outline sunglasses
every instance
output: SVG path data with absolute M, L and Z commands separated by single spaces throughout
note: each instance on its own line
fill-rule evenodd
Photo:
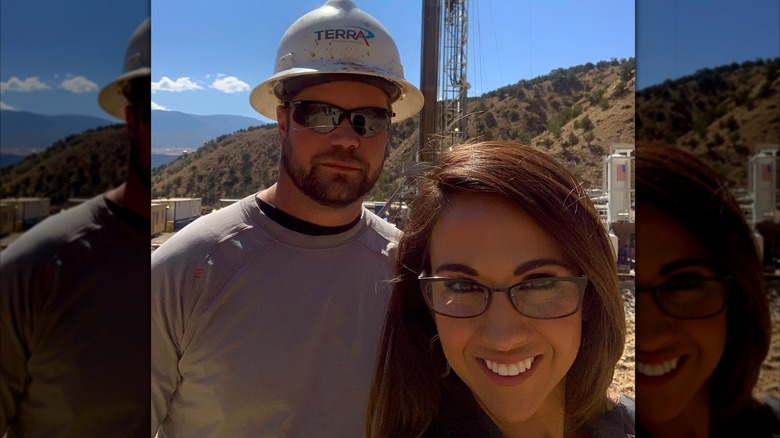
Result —
M 344 119 L 348 120 L 356 133 L 362 137 L 369 138 L 387 132 L 391 119 L 395 114 L 391 109 L 375 107 L 358 108 L 350 110 L 345 110 L 337 106 L 321 102 L 300 100 L 284 102 L 284 108 L 293 108 L 292 118 L 297 123 L 318 133 L 323 134 L 333 131 Z

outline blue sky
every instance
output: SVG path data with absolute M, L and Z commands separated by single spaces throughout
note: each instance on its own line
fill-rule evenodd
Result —
M 637 64 L 637 89 L 695 73 L 699 69 L 761 58 L 772 58 L 780 56 L 780 2 L 776 0 L 751 0 L 742 2 L 734 0 L 637 0 L 637 23 L 636 36 Z
M 699 69 L 747 60 L 780 56 L 780 3 L 776 0 L 636 0 L 617 0 L 580 1 L 572 0 L 470 0 L 469 79 L 473 96 L 560 68 L 589 62 L 634 56 L 636 41 L 639 88 L 690 74 Z M 249 91 L 272 73 L 273 59 L 279 39 L 290 24 L 301 15 L 324 4 L 324 0 L 261 1 L 255 0 L 224 0 L 217 5 L 214 1 L 153 0 L 153 81 L 159 86 L 152 97 L 155 104 L 174 110 L 198 114 L 236 114 L 265 120 L 248 105 Z M 150 4 L 145 0 L 120 1 L 80 0 L 76 3 L 53 0 L 19 1 L 0 2 L 0 106 L 44 114 L 86 114 L 112 119 L 99 108 L 96 101 L 99 88 L 119 75 L 126 42 L 135 27 L 149 14 Z M 421 1 L 356 0 L 359 6 L 379 19 L 388 28 L 398 44 L 408 80 L 419 85 L 421 18 Z M 162 89 L 188 89 L 193 90 L 175 92 Z
M 92 115 L 112 121 L 118 121 L 101 110 L 97 102 L 97 96 L 101 87 L 116 78 L 121 72 L 124 52 L 130 36 L 135 29 L 149 14 L 149 2 L 145 0 L 117 1 L 95 0 L 80 0 L 76 2 L 65 2 L 58 0 L 3 0 L 0 4 L 0 101 L 3 109 L 14 109 L 49 115 L 70 114 Z
M 225 0 L 218 4 L 202 0 L 153 0 L 152 4 L 153 72 L 154 104 L 167 109 L 196 114 L 236 114 L 268 121 L 250 108 L 248 98 L 250 90 L 271 75 L 277 46 L 283 33 L 300 16 L 324 4 L 324 0 L 263 1 L 251 0 Z M 634 57 L 634 1 L 620 0 L 581 1 L 573 0 L 470 0 L 469 13 L 468 81 L 472 84 L 471 95 L 479 95 L 497 88 L 548 73 L 553 69 L 615 58 Z M 420 82 L 421 1 L 355 0 L 358 6 L 378 19 L 388 29 L 398 45 L 407 79 L 416 85 Z

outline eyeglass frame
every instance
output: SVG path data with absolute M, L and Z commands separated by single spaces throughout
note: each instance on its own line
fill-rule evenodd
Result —
M 286 109 L 292 108 L 293 112 L 302 105 L 311 104 L 316 104 L 332 108 L 341 112 L 335 123 L 329 130 L 323 132 L 317 129 L 325 127 L 321 125 L 309 126 L 300 122 L 294 118 L 294 113 L 292 116 L 295 121 L 308 129 L 320 134 L 326 134 L 332 132 L 342 123 L 345 118 L 349 121 L 352 128 L 361 138 L 372 138 L 387 132 L 392 122 L 392 118 L 396 115 L 390 108 L 374 107 L 363 107 L 347 110 L 333 104 L 325 102 L 312 100 L 303 100 L 297 99 L 284 102 L 282 106 Z M 352 124 L 351 115 L 355 112 L 365 110 L 379 110 L 379 112 L 384 112 L 387 117 L 387 125 L 383 131 L 379 131 L 375 134 L 370 136 L 366 136 L 357 131 L 358 128 Z
M 659 289 L 669 284 L 670 280 L 665 281 L 653 287 L 635 288 L 635 293 L 646 292 L 651 292 L 655 304 L 664 315 L 677 319 L 688 320 L 695 320 L 712 318 L 724 312 L 727 307 L 730 290 L 734 283 L 734 278 L 724 276 L 722 277 L 707 277 L 703 276 L 699 279 L 702 281 L 714 281 L 724 285 L 724 297 L 722 306 L 717 312 L 701 316 L 690 317 L 674 315 L 666 311 L 663 306 L 659 294 Z
M 464 278 L 452 277 L 425 277 L 426 272 L 422 271 L 418 277 L 418 283 L 426 304 L 431 311 L 437 314 L 448 317 L 461 319 L 474 318 L 483 315 L 488 309 L 491 303 L 492 294 L 496 292 L 504 292 L 508 293 L 514 309 L 520 314 L 529 318 L 543 320 L 552 320 L 565 318 L 574 314 L 582 308 L 584 298 L 584 294 L 590 282 L 586 276 L 568 277 L 542 277 L 525 280 L 504 288 L 492 288 L 473 280 Z M 511 290 L 519 285 L 540 280 L 551 280 L 568 281 L 576 284 L 579 288 L 578 304 L 574 310 L 564 315 L 552 317 L 540 317 L 528 315 L 520 311 L 517 307 L 517 299 Z M 457 280 L 471 283 L 479 286 L 486 292 L 485 305 L 483 310 L 479 313 L 475 315 L 465 316 L 455 316 L 437 311 L 429 301 L 426 286 L 437 281 L 443 281 L 445 280 Z

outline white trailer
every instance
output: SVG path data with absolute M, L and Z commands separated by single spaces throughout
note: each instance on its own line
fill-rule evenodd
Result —
M 163 204 L 166 206 L 166 227 L 171 231 L 179 230 L 196 219 L 201 215 L 201 198 L 168 198 L 166 199 L 156 199 L 151 202 Z
M 28 229 L 35 225 L 44 219 L 49 216 L 50 198 L 9 198 L 3 200 L 3 203 L 13 205 L 15 210 L 14 221 L 14 230 L 19 231 L 23 231 Z

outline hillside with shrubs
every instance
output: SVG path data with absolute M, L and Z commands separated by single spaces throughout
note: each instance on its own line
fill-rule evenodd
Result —
M 612 144 L 634 142 L 634 102 L 635 70 L 633 58 L 591 63 L 554 71 L 531 80 L 524 80 L 468 100 L 468 137 L 473 140 L 484 139 L 508 140 L 535 146 L 562 161 L 588 186 L 601 187 L 601 160 Z M 267 187 L 275 181 L 278 170 L 280 148 L 275 123 L 243 130 L 219 137 L 171 163 L 154 169 L 152 175 L 154 197 L 194 196 L 203 198 L 204 205 L 217 206 L 219 198 L 240 198 Z M 401 184 L 403 163 L 415 160 L 419 140 L 418 117 L 392 125 L 388 143 L 388 155 L 382 175 L 367 199 L 384 200 Z

